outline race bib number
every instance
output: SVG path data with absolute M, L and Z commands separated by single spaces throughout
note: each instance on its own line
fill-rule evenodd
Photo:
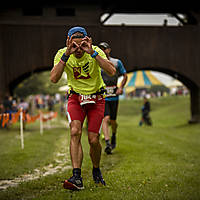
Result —
M 79 95 L 79 101 L 81 106 L 87 104 L 95 104 L 96 102 L 96 97 L 98 96 L 94 95 Z
M 116 96 L 116 94 L 117 86 L 106 86 L 106 97 Z

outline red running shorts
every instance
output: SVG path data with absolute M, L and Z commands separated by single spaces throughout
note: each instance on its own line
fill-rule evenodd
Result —
M 69 96 L 67 108 L 67 116 L 70 124 L 72 120 L 78 120 L 83 124 L 84 121 L 86 116 L 87 116 L 88 124 L 88 132 L 100 133 L 101 129 L 102 121 L 104 117 L 105 103 L 105 99 L 101 96 L 103 95 L 97 95 L 96 102 L 95 104 L 91 103 L 81 106 L 80 103 L 78 94 L 73 94 Z

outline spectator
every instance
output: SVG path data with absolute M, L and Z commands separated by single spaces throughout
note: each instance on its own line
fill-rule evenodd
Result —
M 150 109 L 150 103 L 145 95 L 144 100 L 144 104 L 142 108 L 142 117 L 140 123 L 139 121 L 139 126 L 142 126 L 143 122 L 144 123 L 150 126 L 152 125 L 152 123 L 151 119 L 149 115 Z

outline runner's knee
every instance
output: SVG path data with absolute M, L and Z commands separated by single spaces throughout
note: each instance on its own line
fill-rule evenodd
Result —
M 99 135 L 95 133 L 91 133 L 93 134 L 88 134 L 88 140 L 90 145 L 93 146 L 97 145 L 99 142 Z
M 81 123 L 77 122 L 72 122 L 71 125 L 71 129 L 70 133 L 71 131 L 71 136 L 80 136 L 82 131 L 81 130 Z
M 81 130 L 80 129 L 76 127 L 72 127 L 71 130 L 71 136 L 80 136 L 81 134 Z
M 109 117 L 108 115 L 104 117 L 103 122 L 106 123 L 110 123 L 110 115 Z

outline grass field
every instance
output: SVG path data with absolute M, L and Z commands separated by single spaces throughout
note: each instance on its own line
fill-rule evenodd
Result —
M 153 122 L 153 127 L 139 127 L 138 123 L 140 119 L 140 109 L 142 105 L 142 100 L 124 100 L 120 101 L 118 120 L 119 124 L 116 150 L 109 156 L 102 152 L 101 167 L 107 186 L 97 186 L 93 183 L 91 171 L 92 169 L 89 153 L 89 147 L 85 130 L 82 139 L 84 154 L 82 173 L 85 189 L 78 192 L 71 192 L 62 188 L 62 181 L 71 176 L 71 165 L 69 155 L 69 130 L 64 127 L 63 122 L 64 118 L 59 117 L 56 121 L 52 122 L 52 128 L 45 130 L 42 137 L 39 132 L 39 124 L 37 123 L 27 126 L 25 133 L 25 150 L 20 150 L 19 127 L 16 125 L 8 130 L 4 130 L 0 129 L 0 187 L 2 181 L 5 180 L 15 184 L 15 186 L 0 190 L 0 199 L 19 200 L 35 199 L 40 200 L 97 199 L 127 200 L 142 199 L 165 199 L 196 200 L 200 199 L 200 124 L 189 125 L 188 120 L 190 119 L 189 106 L 189 97 L 168 97 L 158 99 L 151 99 L 152 110 L 151 115 Z M 103 149 L 106 144 L 102 141 Z

